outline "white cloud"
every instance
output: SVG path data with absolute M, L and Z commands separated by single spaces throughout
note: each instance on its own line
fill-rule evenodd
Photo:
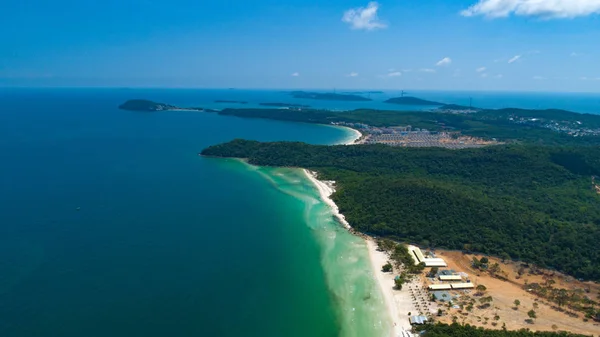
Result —
M 509 65 L 510 64 L 515 62 L 519 60 L 522 56 L 521 55 L 517 55 L 508 60 Z
M 298 77 L 301 75 L 299 74 L 301 73 L 295 72 L 290 75 L 294 77 Z
M 430 73 L 435 73 L 436 71 L 435 69 L 425 68 L 423 68 L 418 70 L 421 72 Z
M 444 58 L 436 63 L 436 66 L 445 66 L 451 64 L 452 62 L 451 58 L 447 57 Z
M 347 77 L 357 77 L 359 74 L 356 72 L 352 72 L 348 74 Z
M 394 72 L 387 73 L 389 74 L 386 76 L 391 77 L 397 77 L 402 76 L 402 73 L 398 71 Z
M 498 79 L 499 79 L 503 78 L 503 74 L 498 74 L 494 77 Z
M 570 55 L 571 57 L 575 57 L 583 55 L 582 54 L 574 52 L 573 51 Z
M 481 76 L 483 78 L 487 78 L 488 76 L 488 74 L 486 73 L 482 73 Z
M 462 11 L 461 15 L 468 17 L 477 16 L 485 16 L 491 18 L 507 17 L 511 15 L 524 16 L 539 17 L 547 19 L 560 18 L 572 18 L 586 16 L 600 13 L 600 0 L 479 0 L 477 3 Z
M 477 68 L 476 71 L 477 72 L 481 73 L 482 72 L 483 72 L 488 68 L 484 67 L 479 67 L 481 68 Z
M 349 24 L 352 29 L 361 30 L 359 29 L 370 30 L 383 29 L 387 27 L 387 25 L 379 20 L 377 14 L 380 5 L 376 2 L 370 2 L 367 7 L 363 7 L 353 8 L 346 11 L 342 17 L 342 21 Z
M 542 76 L 533 76 L 533 79 L 536 80 L 545 80 L 546 78 Z

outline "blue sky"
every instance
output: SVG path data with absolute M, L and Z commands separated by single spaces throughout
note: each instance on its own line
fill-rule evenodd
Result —
M 0 86 L 111 86 L 235 88 L 358 88 L 468 90 L 600 91 L 600 0 L 381 0 L 377 2 L 349 0 L 247 0 L 243 1 L 173 0 L 77 0 L 4 0 L 0 6 L 3 15 L 0 25 Z

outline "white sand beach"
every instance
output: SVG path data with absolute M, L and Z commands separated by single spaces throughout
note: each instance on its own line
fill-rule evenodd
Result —
M 316 172 L 312 172 L 305 169 L 303 170 L 308 178 L 317 188 L 319 192 L 321 198 L 325 203 L 331 207 L 334 215 L 347 229 L 351 228 L 349 224 L 346 220 L 344 216 L 339 212 L 339 208 L 335 203 L 330 197 L 335 191 L 335 181 L 322 181 L 318 180 Z
M 335 127 L 341 128 L 349 130 L 353 133 L 353 137 L 347 140 L 345 140 L 341 141 L 338 145 L 353 145 L 358 144 L 363 135 L 361 132 L 355 129 L 349 127 L 343 126 L 338 126 L 336 125 Z
M 430 304 L 423 304 L 425 299 L 426 293 L 423 289 L 423 285 L 420 279 L 416 278 L 412 281 L 405 284 L 402 290 L 399 291 L 394 289 L 394 278 L 400 271 L 396 270 L 392 273 L 383 273 L 381 269 L 389 260 L 388 253 L 377 250 L 377 244 L 373 238 L 364 236 L 366 241 L 373 274 L 383 296 L 387 310 L 387 314 L 393 324 L 394 330 L 391 336 L 404 336 L 403 332 L 412 330 L 409 320 L 409 312 L 413 315 L 427 314 L 435 309 L 426 308 Z M 304 169 L 304 173 L 317 188 L 321 198 L 325 203 L 331 207 L 334 215 L 347 229 L 351 230 L 352 228 L 333 200 L 332 201 L 331 196 L 335 191 L 335 181 L 320 181 L 317 177 L 317 173 Z M 427 309 L 420 310 L 419 307 Z

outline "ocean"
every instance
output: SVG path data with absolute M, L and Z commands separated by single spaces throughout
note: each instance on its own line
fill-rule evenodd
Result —
M 0 89 L 0 284 L 0 336 L 115 336 L 385 336 L 391 328 L 380 295 L 373 278 L 364 242 L 339 226 L 311 183 L 298 169 L 256 168 L 235 160 L 204 158 L 197 155 L 204 147 L 238 138 L 266 141 L 289 140 L 320 144 L 342 143 L 353 135 L 347 130 L 327 126 L 219 116 L 215 114 L 180 111 L 148 113 L 117 110 L 117 106 L 127 99 L 144 98 L 181 106 L 234 107 L 239 105 L 215 103 L 219 99 L 248 101 L 248 108 L 265 101 L 308 104 L 318 108 L 351 109 L 364 107 L 399 108 L 382 103 L 382 99 L 397 93 L 373 94 L 374 102 L 340 102 L 293 100 L 283 91 L 160 89 L 4 89 Z M 509 93 L 409 92 L 422 98 L 460 104 L 472 96 L 474 105 L 485 107 L 560 108 L 589 113 L 600 113 L 600 94 L 515 94 Z

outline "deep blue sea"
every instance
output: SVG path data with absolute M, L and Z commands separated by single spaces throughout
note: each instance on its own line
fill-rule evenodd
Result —
M 0 335 L 4 337 L 55 336 L 129 336 L 359 336 L 358 331 L 384 331 L 385 323 L 375 323 L 378 305 L 376 298 L 362 314 L 354 332 L 342 329 L 355 320 L 347 308 L 373 291 L 362 253 L 365 247 L 323 217 L 329 217 L 310 184 L 295 171 L 254 169 L 238 161 L 203 158 L 197 155 L 204 147 L 239 137 L 264 141 L 295 140 L 318 144 L 333 144 L 349 137 L 347 130 L 325 126 L 219 116 L 215 114 L 192 112 L 139 113 L 116 109 L 126 99 L 141 98 L 183 106 L 236 107 L 213 102 L 220 99 L 249 101 L 248 107 L 263 102 L 302 103 L 325 109 L 394 108 L 380 101 L 396 94 L 370 95 L 376 101 L 363 103 L 293 100 L 284 91 L 149 89 L 9 89 L 0 89 Z M 471 96 L 475 106 L 487 107 L 560 108 L 588 113 L 600 113 L 600 94 L 518 94 L 510 93 L 410 92 L 417 97 L 464 105 Z M 360 251 L 355 258 L 343 260 L 354 250 Z M 361 271 L 351 276 L 349 270 Z

